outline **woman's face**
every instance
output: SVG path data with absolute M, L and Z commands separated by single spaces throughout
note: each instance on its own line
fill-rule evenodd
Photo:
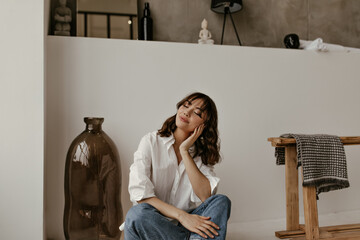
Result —
M 190 133 L 194 131 L 196 127 L 204 123 L 205 117 L 205 112 L 202 112 L 201 108 L 203 103 L 203 99 L 196 99 L 191 101 L 187 100 L 184 104 L 180 106 L 177 112 L 176 119 L 176 126 L 186 132 Z

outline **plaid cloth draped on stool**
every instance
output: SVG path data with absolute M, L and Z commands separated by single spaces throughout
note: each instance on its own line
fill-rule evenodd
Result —
M 315 186 L 316 188 L 317 195 L 321 193 L 349 187 L 346 158 L 343 145 L 339 137 L 337 136 L 321 134 L 312 135 L 298 134 L 284 134 L 279 137 L 288 138 L 295 138 L 297 147 L 297 151 L 298 167 L 303 166 L 303 186 Z M 281 147 L 276 147 L 275 151 L 276 163 L 278 165 L 285 164 L 285 148 Z

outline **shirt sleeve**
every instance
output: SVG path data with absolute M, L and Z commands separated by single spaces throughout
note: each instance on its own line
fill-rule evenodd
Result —
M 212 166 L 208 166 L 204 164 L 201 163 L 199 169 L 204 175 L 209 180 L 211 188 L 211 195 L 212 195 L 216 194 L 220 178 L 216 177 L 216 175 L 214 171 L 214 167 Z M 192 190 L 190 198 L 191 201 L 195 203 L 201 203 L 201 201 L 198 197 L 193 190 Z
M 150 178 L 151 176 L 151 161 L 152 163 L 151 154 L 151 145 L 149 137 L 145 135 L 142 139 L 137 150 L 134 154 L 134 161 L 130 168 L 129 179 L 129 186 L 128 188 L 130 196 L 130 200 L 135 204 L 140 200 L 155 196 L 154 186 Z

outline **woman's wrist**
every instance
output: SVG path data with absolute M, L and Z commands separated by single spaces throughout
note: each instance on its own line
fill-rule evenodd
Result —
M 176 220 L 177 220 L 181 223 L 182 220 L 185 215 L 188 214 L 188 213 L 184 211 L 179 209 L 179 211 L 177 213 Z
M 180 147 L 179 150 L 181 155 L 188 153 L 188 149 L 184 147 Z

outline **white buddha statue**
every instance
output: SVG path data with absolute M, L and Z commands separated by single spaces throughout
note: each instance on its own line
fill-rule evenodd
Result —
M 214 44 L 214 40 L 211 39 L 212 36 L 210 32 L 207 28 L 208 27 L 208 23 L 206 19 L 204 19 L 201 24 L 202 29 L 199 34 L 199 38 L 200 38 L 198 41 L 199 44 Z

